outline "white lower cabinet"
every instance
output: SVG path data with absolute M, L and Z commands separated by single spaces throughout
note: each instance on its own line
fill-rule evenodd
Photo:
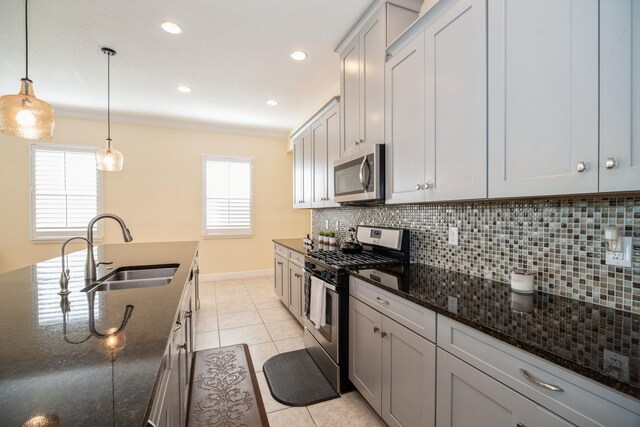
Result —
M 302 311 L 303 307 L 302 300 L 304 289 L 304 270 L 301 266 L 289 261 L 288 266 L 289 297 L 288 306 L 289 309 L 300 322 L 302 316 Z
M 437 375 L 438 392 L 437 405 L 437 426 L 465 427 L 469 426 L 480 427 L 564 427 L 574 425 L 547 411 L 530 400 L 477 369 L 439 348 L 437 352 L 437 362 L 438 366 Z
M 284 304 L 288 306 L 289 298 L 289 283 L 288 262 L 287 258 L 286 258 L 281 255 L 276 253 L 274 256 L 274 290 L 276 294 L 281 300 Z
M 351 380 L 372 407 L 389 426 L 434 426 L 435 416 L 435 345 L 355 298 L 350 296 L 350 322 L 349 376 Z

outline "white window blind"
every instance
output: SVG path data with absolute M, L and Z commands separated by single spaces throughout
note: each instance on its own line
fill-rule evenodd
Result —
M 252 211 L 252 160 L 247 158 L 218 157 L 204 156 L 203 173 L 204 179 L 203 188 L 204 192 L 203 201 L 203 236 L 244 236 L 253 234 Z
M 31 239 L 56 239 L 84 235 L 88 222 L 102 210 L 102 191 L 101 174 L 96 170 L 95 157 L 95 148 L 62 146 L 57 145 L 31 144 Z

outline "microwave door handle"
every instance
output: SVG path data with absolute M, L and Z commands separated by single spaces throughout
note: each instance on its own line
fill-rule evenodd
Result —
M 369 187 L 371 180 L 371 165 L 367 159 L 366 161 L 366 167 L 367 171 L 365 183 L 365 189 L 369 188 Z
M 364 169 L 365 165 L 367 162 L 367 157 L 365 156 L 360 166 L 359 175 L 359 179 L 364 191 L 368 191 L 367 190 L 368 185 L 365 183 L 364 176 Z

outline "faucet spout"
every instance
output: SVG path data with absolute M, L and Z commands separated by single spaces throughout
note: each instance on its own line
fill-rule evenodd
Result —
M 88 222 L 87 233 L 87 241 L 93 246 L 93 226 L 100 220 L 107 218 L 115 220 L 120 225 L 123 235 L 123 240 L 130 243 L 133 239 L 129 230 L 123 220 L 117 215 L 109 213 L 105 213 L 96 216 Z M 95 259 L 92 251 L 88 251 L 87 255 L 87 259 L 85 267 L 85 278 L 92 282 L 96 280 L 97 276 Z

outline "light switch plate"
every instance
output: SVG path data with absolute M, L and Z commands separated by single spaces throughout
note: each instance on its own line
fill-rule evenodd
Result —
M 448 244 L 451 245 L 458 246 L 459 243 L 458 238 L 459 234 L 458 233 L 458 228 L 456 227 L 449 227 L 448 240 Z
M 454 314 L 458 314 L 458 298 L 457 298 L 453 296 L 448 296 L 448 311 Z

